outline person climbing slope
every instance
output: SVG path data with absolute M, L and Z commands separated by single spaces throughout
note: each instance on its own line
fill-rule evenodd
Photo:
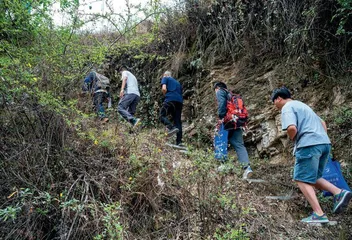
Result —
M 273 104 L 281 111 L 282 129 L 287 131 L 287 135 L 295 144 L 294 150 L 295 160 L 293 178 L 311 206 L 313 210 L 312 215 L 300 221 L 310 223 L 325 223 L 330 222 L 322 209 L 317 198 L 314 188 L 331 192 L 334 196 L 333 201 L 334 204 L 333 209 L 333 213 L 339 213 L 345 210 L 352 196 L 352 192 L 338 188 L 323 178 L 322 175 L 326 165 L 331 148 L 331 143 L 327 133 L 326 123 L 307 105 L 299 101 L 291 99 L 291 94 L 285 86 L 274 90 L 271 97 Z
M 217 115 L 221 124 L 224 124 L 224 128 L 228 131 L 228 140 L 236 152 L 238 159 L 241 164 L 244 171 L 243 175 L 243 179 L 247 179 L 251 176 L 253 172 L 251 168 L 247 150 L 244 144 L 242 127 L 246 122 L 239 112 L 239 115 L 233 114 L 229 111 L 236 110 L 235 107 L 229 107 L 233 105 L 233 101 L 237 100 L 235 95 L 228 91 L 226 84 L 222 82 L 216 82 L 213 87 L 215 91 L 218 107 Z M 230 120 L 229 115 L 234 115 Z

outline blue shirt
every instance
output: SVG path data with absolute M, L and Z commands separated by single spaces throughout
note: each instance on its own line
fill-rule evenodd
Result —
M 161 81 L 161 85 L 166 85 L 167 91 L 165 95 L 165 102 L 175 101 L 176 102 L 183 102 L 182 91 L 182 87 L 180 83 L 175 79 L 171 77 L 163 77 Z
M 291 125 L 297 126 L 297 133 L 295 139 L 295 149 L 310 146 L 324 144 L 329 144 L 331 143 L 327 134 L 322 124 L 321 119 L 309 106 L 299 101 L 293 100 L 287 102 L 283 107 L 281 111 L 282 125 L 282 129 L 285 130 Z

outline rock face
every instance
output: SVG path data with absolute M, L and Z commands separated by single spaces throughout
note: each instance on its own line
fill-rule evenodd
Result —
M 256 147 L 256 151 L 255 155 L 262 157 L 272 157 L 280 153 L 280 149 L 287 146 L 288 141 L 285 132 L 281 130 L 281 123 L 279 114 L 273 116 L 269 114 L 261 114 L 254 117 L 251 121 L 249 125 L 249 129 L 248 133 L 244 136 L 244 140 L 246 144 L 253 145 Z

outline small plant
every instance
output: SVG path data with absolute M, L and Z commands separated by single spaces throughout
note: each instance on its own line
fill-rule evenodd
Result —
M 351 124 L 352 122 L 352 109 L 347 107 L 343 107 L 339 109 L 338 109 L 335 114 L 335 118 L 334 121 L 337 125 L 342 126 L 346 125 L 347 126 Z
M 230 225 L 226 225 L 226 228 L 224 229 L 217 228 L 215 233 L 214 234 L 214 238 L 218 240 L 248 240 L 250 239 L 247 234 L 247 233 L 242 230 L 242 228 L 236 229 L 232 228 Z
M 350 35 L 352 34 L 350 31 L 346 31 L 345 26 L 348 21 L 348 20 L 352 14 L 352 0 L 338 0 L 338 2 L 340 6 L 337 10 L 335 15 L 332 18 L 333 21 L 336 17 L 339 21 L 339 25 L 338 28 L 336 32 L 336 35 L 341 35 L 345 34 Z
M 222 208 L 226 209 L 230 209 L 234 210 L 238 207 L 236 207 L 236 202 L 235 204 L 233 200 L 234 198 L 235 197 L 228 194 L 221 194 L 218 198 L 218 200 Z
M 16 207 L 9 206 L 3 209 L 0 209 L 0 219 L 5 222 L 10 219 L 13 221 L 15 220 L 17 215 L 21 210 L 21 208 L 16 206 Z
M 105 215 L 103 218 L 104 226 L 105 228 L 103 232 L 94 237 L 94 240 L 107 239 L 123 239 L 123 231 L 124 233 L 123 227 L 119 220 L 120 220 L 119 216 L 121 209 L 120 203 L 116 202 L 117 203 L 109 204 L 102 204 Z
M 82 208 L 84 208 L 82 204 L 79 204 L 80 201 L 74 198 L 67 201 L 63 202 L 62 202 L 60 206 L 62 207 L 60 208 L 66 208 L 70 209 L 74 211 L 80 211 L 84 209 Z

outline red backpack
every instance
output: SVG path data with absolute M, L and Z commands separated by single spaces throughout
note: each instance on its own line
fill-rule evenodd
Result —
M 230 128 L 233 124 L 233 129 L 236 129 L 240 127 L 245 126 L 247 125 L 248 117 L 248 112 L 244 104 L 242 97 L 239 95 L 228 92 L 227 108 L 227 112 L 224 118 L 224 123 L 226 126 L 226 128 Z

